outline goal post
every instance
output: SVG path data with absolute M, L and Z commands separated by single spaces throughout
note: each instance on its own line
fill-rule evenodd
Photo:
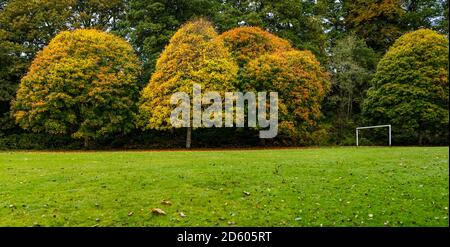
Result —
M 365 129 L 380 128 L 388 128 L 388 142 L 390 147 L 391 145 L 391 125 L 379 125 L 375 126 L 371 126 L 357 127 L 356 130 L 356 146 L 359 146 L 359 130 Z

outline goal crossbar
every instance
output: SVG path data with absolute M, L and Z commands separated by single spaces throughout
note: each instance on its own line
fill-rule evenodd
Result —
M 391 146 L 391 129 L 392 129 L 391 125 L 377 125 L 375 126 L 371 126 L 357 127 L 356 130 L 356 145 L 359 146 L 359 130 L 365 129 L 380 128 L 387 127 L 389 130 L 389 139 L 388 137 L 389 142 L 389 146 Z

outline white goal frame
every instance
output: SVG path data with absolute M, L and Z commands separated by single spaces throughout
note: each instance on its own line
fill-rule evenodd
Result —
M 366 129 L 379 128 L 388 127 L 389 131 L 389 146 L 391 146 L 391 130 L 392 128 L 390 124 L 388 125 L 381 125 L 373 126 L 357 127 L 356 130 L 356 146 L 359 146 L 359 130 Z

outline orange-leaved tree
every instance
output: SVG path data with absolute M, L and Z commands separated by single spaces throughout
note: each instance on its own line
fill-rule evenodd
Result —
M 329 76 L 312 53 L 308 51 L 300 51 L 293 48 L 289 42 L 258 27 L 239 27 L 223 33 L 221 37 L 240 67 L 238 79 L 238 88 L 243 91 L 262 92 L 279 92 L 279 123 L 280 131 L 293 140 L 307 142 L 311 135 L 321 115 L 320 107 L 323 100 L 330 87 Z
M 292 46 L 288 41 L 270 33 L 258 27 L 238 27 L 225 32 L 220 35 L 221 39 L 223 40 L 226 47 L 229 48 L 233 56 L 241 67 L 246 65 L 251 60 L 270 53 L 293 50 Z
M 286 136 L 302 143 L 307 142 L 316 125 L 317 121 L 321 116 L 321 104 L 330 87 L 329 76 L 322 68 L 314 55 L 309 51 L 303 51 L 293 50 L 285 52 L 278 52 L 261 56 L 249 62 L 242 73 L 242 79 L 245 91 L 271 91 L 278 92 L 279 96 L 279 126 L 281 133 Z
M 171 96 L 175 93 L 182 92 L 186 93 L 192 97 L 193 84 L 200 84 L 203 91 L 214 91 L 222 93 L 230 91 L 235 91 L 235 85 L 238 68 L 222 41 L 218 36 L 211 23 L 203 19 L 198 19 L 185 24 L 175 33 L 157 61 L 156 69 L 149 82 L 142 92 L 140 104 L 140 116 L 138 124 L 145 129 L 156 129 L 161 130 L 173 128 L 170 121 L 171 112 L 174 108 L 170 103 Z M 192 124 L 187 129 L 186 148 L 191 147 L 191 132 Z
M 78 29 L 78 30 L 61 32 L 52 39 L 48 46 L 38 53 L 27 73 L 22 79 L 15 99 L 12 105 L 13 114 L 17 123 L 23 128 L 35 132 L 41 132 L 58 135 L 70 135 L 74 138 L 84 139 L 86 147 L 89 140 L 107 136 L 116 133 L 126 133 L 134 128 L 134 120 L 137 112 L 138 88 L 135 83 L 140 70 L 140 63 L 130 44 L 124 40 L 111 34 L 92 29 Z

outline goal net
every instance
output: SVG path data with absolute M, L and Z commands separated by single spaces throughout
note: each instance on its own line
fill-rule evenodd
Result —
M 359 146 L 359 131 L 365 129 L 383 128 L 388 128 L 388 145 L 391 146 L 391 125 L 378 125 L 376 126 L 371 126 L 357 127 L 356 130 L 356 146 Z

